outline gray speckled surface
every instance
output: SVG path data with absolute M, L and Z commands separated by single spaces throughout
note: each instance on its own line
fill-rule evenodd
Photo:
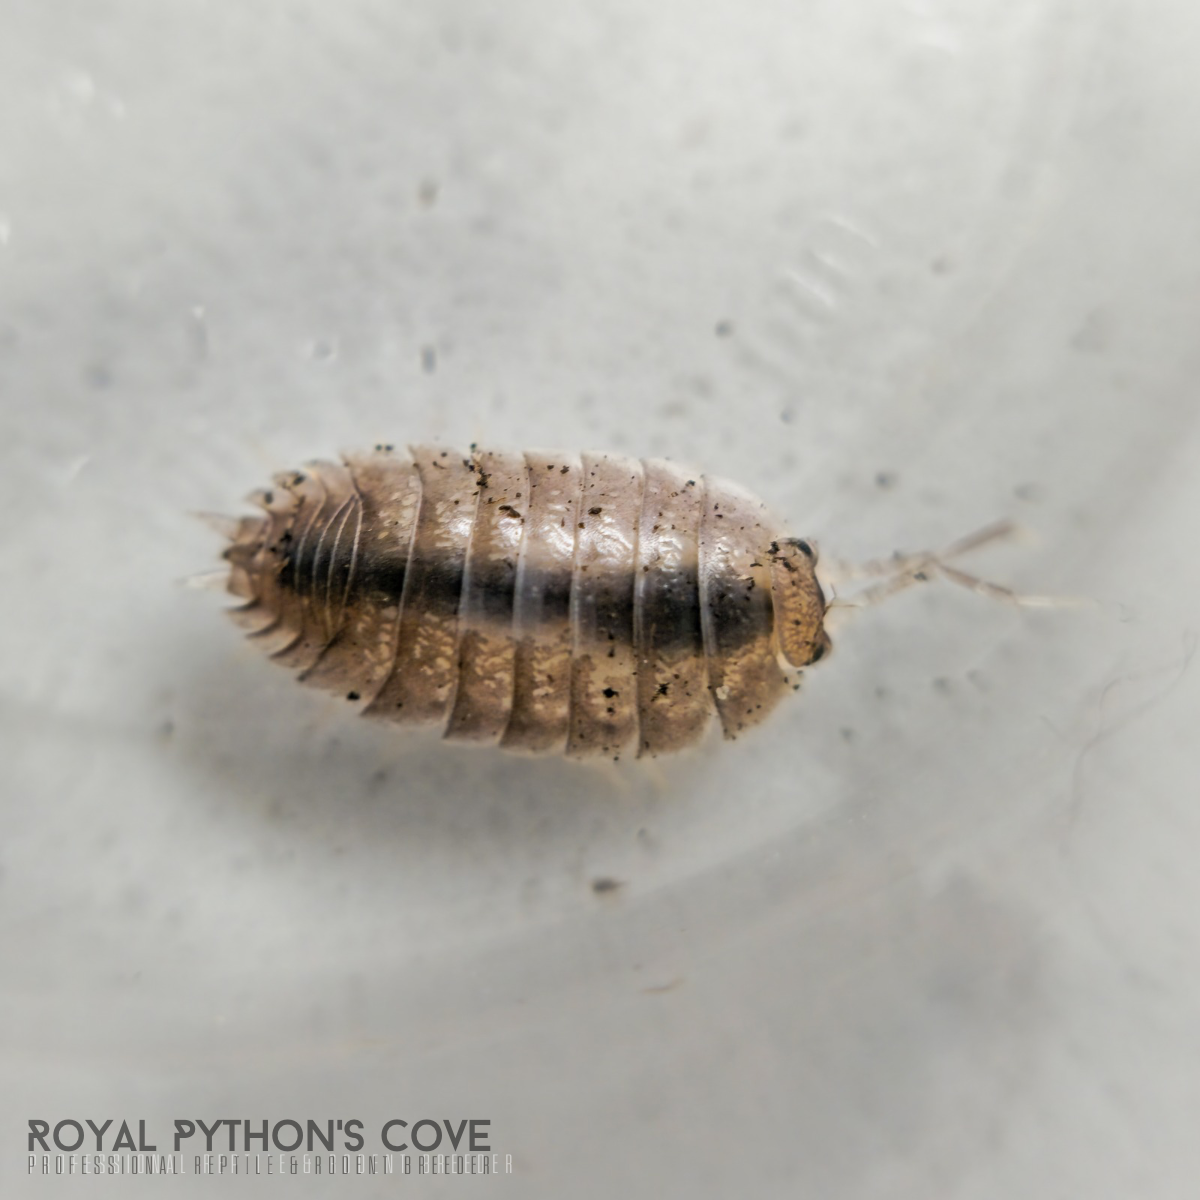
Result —
M 126 1180 L 27 1180 L 23 1136 L 28 1117 L 130 1117 L 167 1132 L 174 1117 L 485 1116 L 516 1174 L 478 1185 L 509 1196 L 1181 1197 L 1200 1180 L 1200 922 L 1196 638 L 1200 118 L 1194 5 L 1030 0 L 833 4 L 450 2 L 226 5 L 13 0 L 0 38 L 0 309 L 3 838 L 0 845 L 0 993 L 5 1033 L 0 1166 L 5 1195 L 126 1195 Z M 586 447 L 671 456 L 750 485 L 828 554 L 850 559 L 939 544 L 1000 515 L 1014 516 L 1037 536 L 981 555 L 979 569 L 1025 590 L 1095 596 L 1096 610 L 1018 611 L 945 586 L 914 590 L 840 628 L 833 657 L 757 735 L 644 770 L 599 771 L 452 749 L 350 719 L 242 645 L 211 597 L 177 588 L 216 548 L 187 510 L 228 508 L 276 467 L 376 440 Z M 287 1182 L 188 1178 L 138 1183 L 156 1194 L 280 1190 Z M 400 1180 L 306 1180 L 310 1195 L 392 1195 Z M 469 1181 L 427 1177 L 406 1183 L 426 1195 L 456 1195 Z

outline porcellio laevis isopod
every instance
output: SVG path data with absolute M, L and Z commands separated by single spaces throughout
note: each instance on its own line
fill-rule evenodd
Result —
M 304 682 L 345 696 L 367 716 L 439 728 L 446 738 L 495 743 L 509 750 L 583 757 L 670 753 L 700 740 L 714 714 L 729 739 L 760 722 L 795 682 L 796 672 L 826 654 L 825 603 L 810 542 L 785 536 L 761 502 L 729 482 L 686 472 L 666 461 L 601 454 L 470 452 L 421 445 L 405 456 L 387 446 L 277 475 L 271 487 L 250 497 L 265 513 L 227 523 L 228 590 L 246 601 L 231 614 L 274 660 L 297 671 Z

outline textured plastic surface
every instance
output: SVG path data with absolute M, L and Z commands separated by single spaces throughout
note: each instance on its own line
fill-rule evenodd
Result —
M 27 1180 L 23 1152 L 27 1118 L 140 1117 L 167 1134 L 174 1117 L 485 1117 L 516 1175 L 486 1185 L 500 1196 L 1180 1197 L 1200 1178 L 1197 671 L 1186 666 L 1196 629 L 1200 224 L 1195 5 L 1041 0 L 560 4 L 545 0 L 250 5 L 116 0 L 103 8 L 16 0 L 0 37 L 0 392 L 3 396 L 0 677 L 5 788 L 0 873 L 4 1076 L 0 1170 L 5 1195 L 127 1195 L 128 1180 Z M 643 774 L 449 748 L 350 717 L 246 648 L 210 598 L 174 582 L 212 564 L 219 542 L 185 513 L 230 508 L 273 469 L 378 441 L 591 448 L 670 457 L 747 484 L 827 556 L 854 559 L 938 545 L 1004 515 L 1037 533 L 969 564 L 1022 590 L 1095 596 L 1098 610 L 1017 611 L 944 585 L 916 589 L 834 631 L 836 651 L 756 733 Z M 392 1194 L 393 1184 L 308 1179 L 307 1195 Z M 186 1178 L 172 1194 L 232 1193 L 218 1181 Z M 421 1194 L 457 1195 L 465 1180 L 424 1178 Z

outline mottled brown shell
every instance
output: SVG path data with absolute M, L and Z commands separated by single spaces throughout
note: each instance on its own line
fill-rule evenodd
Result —
M 253 496 L 266 516 L 240 519 L 226 550 L 230 591 L 248 601 L 232 613 L 267 653 L 305 681 L 343 695 L 369 716 L 439 728 L 445 737 L 498 744 L 506 749 L 583 756 L 668 753 L 700 740 L 715 712 L 728 738 L 762 721 L 794 680 L 789 671 L 819 659 L 830 644 L 823 628 L 825 605 L 809 543 L 783 537 L 759 500 L 722 480 L 688 475 L 669 462 L 596 454 L 472 452 L 468 457 L 440 447 L 418 446 L 406 457 L 386 447 L 276 476 L 273 487 Z

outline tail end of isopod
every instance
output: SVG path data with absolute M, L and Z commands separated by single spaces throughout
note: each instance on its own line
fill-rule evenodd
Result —
M 220 568 L 212 570 L 193 574 L 182 578 L 178 580 L 179 585 L 190 590 L 200 590 L 220 592 L 224 593 L 228 592 L 231 572 L 228 568 Z
M 236 517 L 214 512 L 200 511 L 191 515 L 225 540 L 226 544 L 221 553 L 225 565 L 215 569 L 194 574 L 181 580 L 182 585 L 191 589 L 220 591 L 251 603 L 257 598 L 253 582 L 253 562 L 263 543 L 266 534 L 267 520 L 259 516 Z
M 237 539 L 241 526 L 242 519 L 225 514 L 207 511 L 194 511 L 190 515 L 196 520 L 227 541 L 231 542 Z

